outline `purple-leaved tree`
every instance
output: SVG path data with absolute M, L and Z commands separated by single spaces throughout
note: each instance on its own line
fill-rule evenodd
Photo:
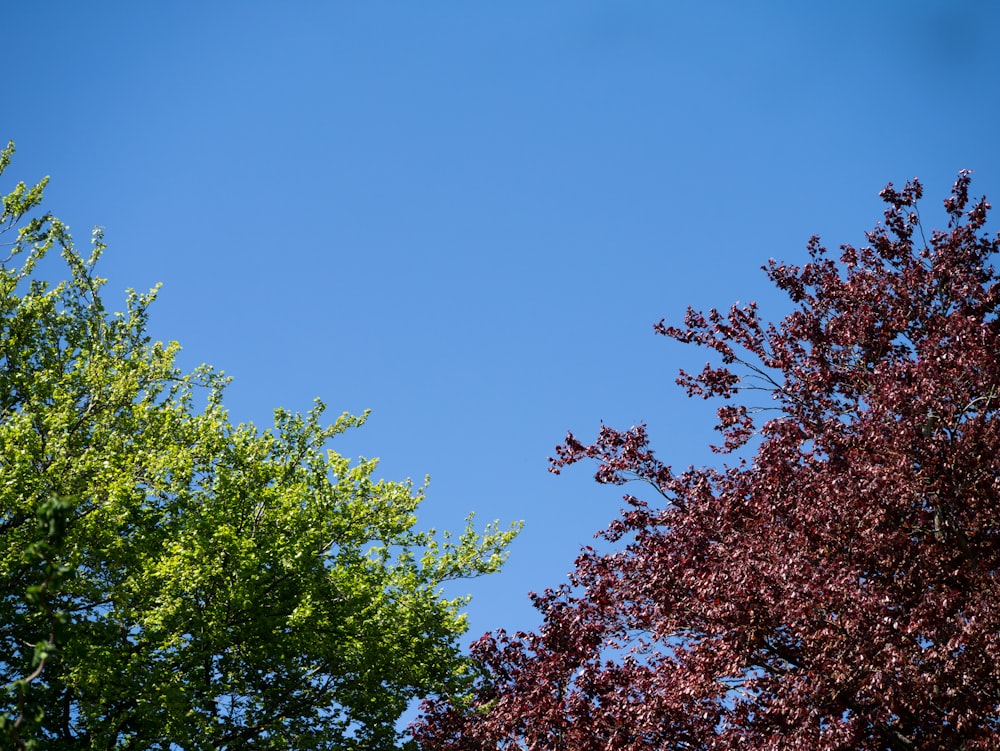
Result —
M 682 326 L 657 324 L 659 334 L 714 351 L 715 363 L 677 380 L 690 395 L 719 399 L 720 454 L 744 447 L 749 459 L 678 472 L 654 456 L 644 425 L 621 431 L 604 426 L 593 444 L 569 435 L 551 463 L 554 473 L 583 460 L 595 461 L 600 484 L 639 482 L 645 490 L 626 496 L 624 512 L 602 533 L 614 552 L 584 548 L 568 585 L 533 596 L 544 622 L 535 633 L 487 634 L 471 648 L 480 675 L 467 701 L 429 701 L 413 730 L 422 748 L 461 751 L 496 749 L 636 751 L 654 749 L 860 749 L 904 751 L 1000 748 L 1000 322 L 1000 277 L 991 265 L 1000 241 L 984 231 L 989 203 L 969 198 L 970 173 L 962 171 L 947 201 L 948 228 L 925 236 L 917 209 L 921 183 L 883 189 L 886 220 L 869 233 L 867 247 L 842 246 L 838 261 L 814 238 L 809 244 L 810 261 L 801 267 L 770 261 L 766 275 L 792 301 L 793 311 L 774 325 L 762 321 L 754 304 L 705 314 L 689 309 Z

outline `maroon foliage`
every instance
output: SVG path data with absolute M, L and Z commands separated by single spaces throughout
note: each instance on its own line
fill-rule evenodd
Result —
M 600 483 L 643 481 L 660 495 L 656 505 L 626 495 L 627 508 L 602 536 L 617 545 L 613 554 L 584 549 L 568 586 L 534 598 L 545 619 L 538 632 L 484 636 L 472 650 L 482 675 L 467 703 L 429 702 L 414 732 L 425 749 L 643 750 L 656 749 L 1000 749 L 1000 320 L 1000 277 L 989 263 L 1000 243 L 983 231 L 989 204 L 969 200 L 969 174 L 962 171 L 945 206 L 949 228 L 924 237 L 916 207 L 922 188 L 916 180 L 897 193 L 890 184 L 881 194 L 889 208 L 863 248 L 843 246 L 836 262 L 814 237 L 804 267 L 769 262 L 766 275 L 792 300 L 794 311 L 774 326 L 762 322 L 754 305 L 703 314 L 690 309 L 682 326 L 657 325 L 659 334 L 714 350 L 717 364 L 677 380 L 690 394 L 726 400 L 718 414 L 724 452 L 755 449 L 751 459 L 719 470 L 704 468 L 677 473 L 654 458 L 644 426 L 622 431 L 605 428 L 589 446 L 570 434 L 552 462 L 553 472 L 584 459 L 596 460 Z

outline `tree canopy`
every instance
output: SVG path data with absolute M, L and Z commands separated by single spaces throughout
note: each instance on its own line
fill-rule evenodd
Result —
M 145 330 L 154 293 L 129 293 L 122 313 L 106 310 L 95 266 L 105 246 L 99 230 L 87 255 L 78 253 L 64 224 L 39 208 L 45 180 L 31 188 L 20 182 L 2 201 L 3 262 L 0 268 L 0 745 L 12 749 L 389 749 L 402 742 L 395 725 L 411 701 L 432 692 L 447 695 L 467 685 L 467 670 L 457 642 L 465 627 L 464 598 L 446 599 L 441 584 L 498 570 L 514 532 L 491 525 L 478 534 L 470 522 L 457 538 L 417 528 L 415 514 L 425 488 L 375 478 L 376 460 L 350 461 L 327 448 L 331 439 L 365 420 L 345 414 L 325 425 L 321 402 L 305 415 L 277 409 L 273 429 L 230 423 L 222 401 L 226 378 L 207 366 L 185 374 L 174 364 L 178 345 L 153 342 Z M 0 152 L 0 173 L 9 165 L 13 145 Z M 55 252 L 61 253 L 66 273 L 56 271 Z
M 552 461 L 553 472 L 586 459 L 597 462 L 596 481 L 616 485 L 638 480 L 652 496 L 626 495 L 623 513 L 601 534 L 612 550 L 583 549 L 568 585 L 533 596 L 544 622 L 535 633 L 490 633 L 472 646 L 480 674 L 469 697 L 429 701 L 415 732 L 425 748 L 637 751 L 653 749 L 862 749 L 899 751 L 1000 748 L 1000 319 L 1000 278 L 992 265 L 1000 240 L 985 231 L 989 203 L 969 198 L 970 173 L 962 172 L 944 204 L 948 228 L 926 234 L 918 210 L 920 182 L 881 191 L 888 208 L 863 247 L 842 246 L 837 257 L 813 237 L 805 266 L 768 262 L 766 276 L 789 297 L 792 312 L 773 325 L 763 321 L 755 304 L 704 313 L 689 309 L 682 325 L 657 324 L 659 334 L 709 349 L 714 359 L 697 374 L 681 373 L 678 381 L 691 396 L 720 398 L 718 452 L 732 456 L 722 467 L 675 471 L 654 455 L 646 427 L 603 428 L 591 444 L 570 434 Z

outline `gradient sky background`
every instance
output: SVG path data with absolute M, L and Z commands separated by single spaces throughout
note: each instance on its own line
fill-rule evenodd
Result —
M 458 529 L 466 513 L 527 523 L 503 574 L 471 583 L 471 637 L 496 627 L 530 628 L 539 622 L 525 595 L 563 582 L 577 553 L 619 510 L 621 489 L 598 487 L 585 467 L 554 477 L 546 462 L 568 429 L 593 438 L 601 422 L 621 428 L 646 420 L 661 457 L 676 466 L 712 463 L 714 405 L 689 401 L 673 383 L 678 366 L 700 369 L 707 356 L 654 336 L 651 326 L 662 317 L 677 321 L 685 309 L 758 300 L 766 316 L 784 310 L 759 268 L 769 257 L 801 262 L 809 235 L 820 233 L 829 246 L 858 243 L 881 216 L 880 188 L 919 175 L 927 189 L 922 215 L 932 224 L 959 168 L 975 169 L 973 191 L 1000 198 L 1000 4 L 992 2 L 586 2 L 63 2 L 5 7 L 0 138 L 16 140 L 18 152 L 7 177 L 26 180 L 52 175 L 46 203 L 86 245 L 93 225 L 106 226 L 106 300 L 120 308 L 125 289 L 164 284 L 150 324 L 154 338 L 181 341 L 185 367 L 208 361 L 235 377 L 227 401 L 233 420 L 269 424 L 274 406 L 305 410 L 320 395 L 334 414 L 372 409 L 369 424 L 334 445 L 343 454 L 381 457 L 385 478 L 432 476 L 423 524 Z

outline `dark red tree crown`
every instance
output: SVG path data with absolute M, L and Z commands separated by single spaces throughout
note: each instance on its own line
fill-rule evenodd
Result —
M 970 172 L 962 171 L 945 203 L 948 228 L 925 237 L 917 207 L 923 189 L 916 179 L 897 192 L 891 184 L 882 191 L 886 220 L 867 235 L 866 247 L 842 246 L 836 261 L 814 236 L 808 246 L 810 260 L 802 267 L 770 261 L 764 268 L 770 281 L 788 295 L 794 310 L 775 325 L 762 322 L 755 304 L 705 314 L 689 309 L 682 326 L 656 324 L 658 334 L 711 349 L 717 362 L 677 380 L 691 396 L 719 397 L 720 452 L 732 452 L 758 437 L 753 458 L 729 467 L 674 470 L 654 457 L 645 425 L 621 431 L 605 426 L 589 445 L 570 434 L 551 461 L 552 472 L 585 459 L 597 461 L 597 482 L 615 484 L 638 480 L 657 491 L 657 505 L 626 495 L 626 508 L 602 535 L 621 547 L 610 554 L 584 548 L 569 585 L 534 597 L 545 620 L 537 633 L 489 634 L 474 645 L 472 657 L 481 671 L 475 692 L 464 702 L 430 701 L 414 731 L 423 747 L 441 749 L 845 749 L 1000 749 L 1000 356 L 1000 280 L 991 264 L 1000 242 L 984 232 L 989 203 L 969 198 Z

